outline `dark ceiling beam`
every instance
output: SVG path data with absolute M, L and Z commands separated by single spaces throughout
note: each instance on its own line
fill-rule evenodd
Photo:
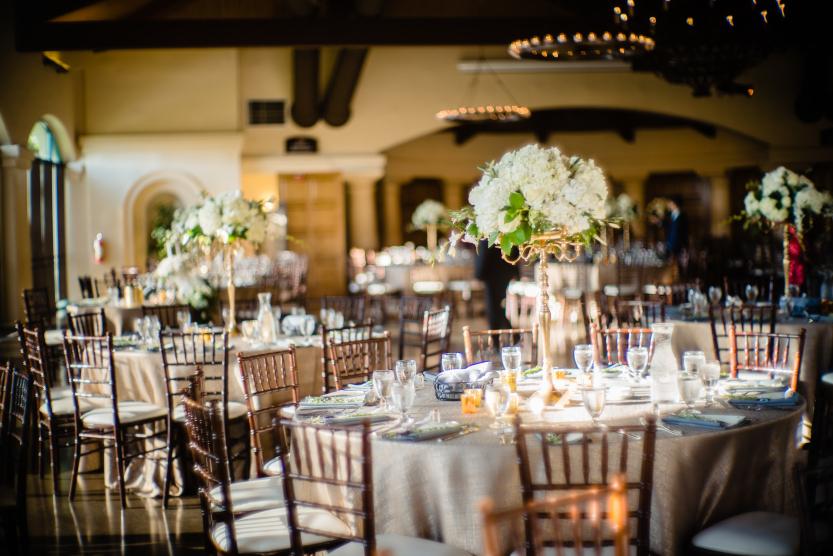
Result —
M 556 29 L 569 32 L 582 30 L 588 25 L 575 19 L 507 18 L 382 18 L 243 19 L 185 20 L 130 20 L 66 22 L 33 21 L 29 18 L 19 19 L 16 31 L 16 43 L 18 51 L 71 50 L 99 50 L 145 48 L 235 47 L 276 46 L 322 46 L 331 45 L 354 46 L 395 45 L 505 45 L 517 38 Z
M 66 13 L 56 17 L 50 21 L 55 22 L 108 21 L 114 19 L 123 19 L 128 18 L 141 11 L 146 9 L 150 4 L 158 3 L 158 0 L 103 0 Z

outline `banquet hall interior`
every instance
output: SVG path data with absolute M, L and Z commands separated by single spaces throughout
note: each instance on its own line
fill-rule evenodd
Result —
M 833 11 L 828 2 L 788 0 L 7 0 L 0 11 L 0 554 L 165 554 L 506 555 L 511 554 L 806 555 L 833 554 L 833 51 L 826 45 Z

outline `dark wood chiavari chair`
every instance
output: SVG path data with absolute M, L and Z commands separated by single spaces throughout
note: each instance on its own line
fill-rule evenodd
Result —
M 799 503 L 799 524 L 800 532 L 799 537 L 802 553 L 809 556 L 833 553 L 833 538 L 830 531 L 830 525 L 833 521 L 833 465 L 828 461 L 824 464 L 818 463 L 799 464 L 795 466 L 795 479 L 797 487 L 797 496 Z M 773 526 L 773 519 L 763 525 Z
M 424 296 L 403 296 L 398 300 L 399 322 L 398 349 L 398 359 L 405 359 L 405 348 L 412 348 L 419 349 L 422 345 L 422 329 L 424 321 L 424 316 L 426 312 L 430 312 L 433 306 L 433 302 L 432 298 Z
M 351 321 L 354 323 L 360 323 L 365 321 L 365 317 L 367 302 L 367 297 L 360 295 L 354 296 L 324 296 L 321 300 L 321 309 L 331 309 L 343 315 L 346 322 Z
M 420 368 L 422 372 L 428 371 L 435 372 L 439 371 L 441 362 L 441 355 L 449 350 L 450 343 L 452 314 L 450 306 L 446 306 L 443 310 L 426 312 L 423 318 L 422 343 L 420 357 Z
M 797 391 L 805 341 L 806 330 L 802 327 L 797 334 L 738 331 L 733 325 L 729 330 L 730 366 L 730 373 L 733 378 L 737 377 L 740 372 L 749 373 L 767 373 L 771 376 L 776 375 L 788 375 L 791 390 Z
M 353 341 L 367 339 L 372 337 L 373 326 L 369 321 L 364 324 L 348 326 L 337 328 L 329 328 L 322 325 L 322 344 L 325 348 L 323 351 L 322 359 L 323 387 L 325 393 L 329 392 L 335 388 L 333 362 L 330 356 L 330 350 L 326 348 L 331 342 L 340 343 L 348 341 Z
M 281 454 L 286 472 L 284 476 L 284 492 L 293 554 L 300 554 L 310 551 L 305 535 L 348 543 L 330 552 L 334 556 L 397 554 L 427 554 L 449 556 L 465 556 L 467 552 L 434 541 L 395 534 L 376 534 L 374 503 L 373 468 L 369 421 L 362 423 L 361 427 L 337 427 L 317 425 L 285 419 L 282 423 L 290 448 Z M 310 512 L 325 512 L 331 519 L 315 523 L 308 517 Z M 334 491 L 340 492 L 337 497 L 327 495 Z
M 6 420 L 0 443 L 2 450 L 0 457 L 0 519 L 4 526 L 4 547 L 11 554 L 28 553 L 28 524 L 26 507 L 27 485 L 27 475 L 30 434 L 30 427 L 32 419 L 33 379 L 32 374 L 12 369 L 9 373 L 9 396 L 6 411 Z
M 627 364 L 627 354 L 628 348 L 636 346 L 649 348 L 649 358 L 653 349 L 651 328 L 603 328 L 593 323 L 591 330 L 591 343 L 593 347 L 594 363 L 600 365 Z
M 11 383 L 11 378 L 13 369 L 11 363 L 7 362 L 4 364 L 0 364 L 0 439 L 6 429 L 6 423 L 8 416 L 7 411 L 9 408 L 9 399 Z
M 763 333 L 775 333 L 777 307 L 773 304 L 763 304 L 759 305 L 750 305 L 723 307 L 716 305 L 709 305 L 709 317 L 712 340 L 716 358 L 720 363 L 725 363 L 730 351 L 729 332 L 733 326 L 739 331 Z
M 142 317 L 155 317 L 159 319 L 160 325 L 163 330 L 168 329 L 178 329 L 180 327 L 177 317 L 178 312 L 185 311 L 191 313 L 191 309 L 189 305 L 185 304 L 172 304 L 168 305 L 142 305 Z
M 614 303 L 614 317 L 618 327 L 650 327 L 652 324 L 666 321 L 666 309 L 665 302 L 661 301 L 639 300 L 616 300 Z
M 329 357 L 332 363 L 333 377 L 336 391 L 342 388 L 348 383 L 363 382 L 369 380 L 373 371 L 378 370 L 392 369 L 392 352 L 390 336 L 386 331 L 382 337 L 370 338 L 351 341 L 337 342 L 330 340 L 326 348 L 329 352 Z
M 194 463 L 193 471 L 198 480 L 206 553 L 239 554 L 290 554 L 291 544 L 284 504 L 282 482 L 276 476 L 232 483 L 222 411 L 218 399 L 202 403 L 186 392 L 183 398 L 188 445 Z M 333 546 L 333 541 L 304 535 L 305 550 L 300 553 L 324 550 Z M 323 510 L 312 510 L 303 516 L 319 523 L 329 523 L 344 529 L 344 524 Z
M 474 331 L 468 326 L 462 327 L 466 360 L 471 364 L 475 362 L 488 360 L 499 364 L 501 360 L 501 351 L 503 347 L 514 346 L 520 346 L 524 366 L 532 367 L 538 364 L 538 325 L 534 324 L 530 329 L 510 329 L 478 330 Z
M 534 295 L 527 295 L 517 292 L 507 292 L 506 301 L 506 313 L 507 319 L 513 328 L 528 328 L 537 322 L 536 317 L 537 297 Z
M 107 332 L 105 312 L 102 307 L 94 311 L 80 313 L 73 315 L 68 315 L 68 327 L 71 334 L 75 336 L 103 336 Z
M 225 421 L 226 430 L 230 431 L 231 427 L 245 427 L 247 423 L 245 404 L 228 400 L 228 336 L 226 332 L 216 329 L 209 332 L 204 331 L 184 332 L 176 330 L 160 330 L 159 338 L 165 378 L 168 416 L 167 459 L 165 485 L 163 493 L 163 505 L 167 507 L 172 476 L 172 465 L 175 458 L 174 447 L 179 444 L 181 431 L 185 419 L 184 410 L 181 404 L 185 386 L 190 376 L 198 366 L 204 374 L 204 382 L 212 384 L 204 392 L 204 397 L 219 399 Z M 248 459 L 249 455 L 248 434 L 242 434 L 242 442 L 245 446 L 228 446 L 227 450 L 234 461 L 245 459 L 244 473 L 248 471 Z M 231 433 L 226 438 L 231 439 Z
M 833 462 L 833 373 L 827 373 L 819 378 L 816 384 L 813 408 L 812 433 L 808 449 L 808 466 L 811 470 L 816 467 L 822 462 Z
M 138 400 L 119 400 L 113 356 L 112 335 L 101 336 L 65 336 L 64 349 L 69 382 L 73 392 L 75 433 L 73 465 L 69 494 L 70 500 L 74 500 L 81 458 L 110 448 L 114 449 L 121 507 L 126 509 L 125 471 L 130 461 L 137 458 L 145 459 L 151 454 L 166 450 L 159 442 L 166 437 L 167 412 L 165 407 Z M 89 410 L 83 407 L 82 400 L 95 407 Z
M 81 295 L 83 299 L 93 299 L 101 296 L 107 291 L 102 286 L 101 282 L 96 278 L 88 276 L 79 276 L 78 278 Z
M 628 496 L 629 544 L 639 556 L 648 556 L 650 548 L 649 535 L 656 434 L 656 417 L 648 414 L 641 425 L 606 426 L 602 425 L 580 428 L 552 426 L 522 425 L 520 418 L 515 419 L 516 448 L 524 504 L 529 504 L 548 494 L 604 488 L 616 473 L 624 477 L 626 490 L 635 496 Z M 530 515 L 524 524 L 527 544 L 535 540 L 536 515 Z M 641 436 L 641 446 L 631 440 L 634 435 Z M 605 539 L 604 545 L 612 545 L 612 539 Z M 596 539 L 587 544 L 592 548 Z
M 54 493 L 59 493 L 60 449 L 73 446 L 74 436 L 74 404 L 71 397 L 55 398 L 52 391 L 51 377 L 53 373 L 44 338 L 42 329 L 38 327 L 32 328 L 25 327 L 18 321 L 17 330 L 23 361 L 26 369 L 33 377 L 35 406 L 37 418 L 33 424 L 37 428 L 38 450 L 37 448 L 39 477 L 43 480 L 45 467 L 45 451 L 48 443 Z
M 44 328 L 49 328 L 54 327 L 55 323 L 56 310 L 55 306 L 51 301 L 48 293 L 45 288 L 34 288 L 32 289 L 24 289 L 22 294 L 26 319 L 29 326 L 38 326 Z
M 512 536 L 513 554 L 569 554 L 576 550 L 583 555 L 595 555 L 626 556 L 629 552 L 628 505 L 625 478 L 616 473 L 608 485 L 578 492 L 534 500 L 524 505 L 496 511 L 493 500 L 487 498 L 481 505 L 483 528 L 484 556 L 501 556 L 507 553 L 504 546 L 508 538 L 506 531 Z M 535 519 L 548 523 L 547 527 L 531 527 L 532 539 L 523 539 L 523 521 L 527 519 Z
M 290 405 L 297 405 L 299 401 L 299 388 L 295 346 L 286 350 L 274 351 L 249 355 L 237 354 L 242 381 L 249 424 L 250 440 L 258 477 L 277 476 L 282 474 L 278 452 L 281 446 L 278 427 L 281 409 Z M 271 450 L 275 456 L 267 459 L 265 455 Z

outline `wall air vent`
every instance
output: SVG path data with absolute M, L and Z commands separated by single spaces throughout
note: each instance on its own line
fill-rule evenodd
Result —
M 282 100 L 251 100 L 248 104 L 248 121 L 249 125 L 272 125 L 285 123 L 285 102 Z

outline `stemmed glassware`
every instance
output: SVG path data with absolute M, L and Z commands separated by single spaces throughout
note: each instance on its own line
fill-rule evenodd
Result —
M 605 409 L 606 401 L 606 386 L 589 386 L 581 388 L 582 399 L 584 406 L 591 418 L 594 425 L 598 425 L 600 417 Z
M 415 360 L 400 360 L 395 362 L 395 369 L 394 369 L 397 381 L 400 383 L 414 382 L 413 381 L 417 373 L 417 365 Z
M 501 357 L 505 375 L 505 379 L 511 391 L 515 391 L 518 379 L 518 375 L 522 368 L 522 354 L 520 346 L 506 346 L 501 349 Z
M 508 409 L 510 400 L 510 392 L 508 386 L 502 383 L 494 383 L 486 386 L 484 397 L 484 404 L 490 416 L 495 420 L 490 424 L 490 428 L 495 429 L 500 429 L 504 426 L 500 424 L 499 419 L 505 414 Z
M 648 348 L 643 346 L 632 346 L 628 348 L 626 356 L 632 379 L 638 381 L 643 377 L 648 364 Z
M 712 305 L 719 305 L 722 298 L 722 291 L 720 287 L 713 286 L 708 289 L 708 293 L 709 299 Z
M 463 368 L 463 353 L 444 353 L 441 357 L 441 367 L 442 371 L 457 370 Z
M 593 349 L 591 344 L 579 344 L 574 347 L 574 360 L 580 373 L 583 374 L 588 372 L 592 365 L 593 361 Z
M 372 381 L 375 392 L 380 400 L 380 408 L 383 410 L 389 410 L 388 398 L 390 397 L 391 387 L 394 382 L 394 372 L 390 370 L 377 370 L 372 372 Z
M 758 287 L 752 284 L 748 284 L 745 288 L 746 299 L 749 304 L 754 304 L 758 297 L 759 292 Z
M 191 315 L 190 310 L 184 309 L 186 310 L 180 310 L 176 312 L 176 319 L 179 326 L 180 330 L 185 331 L 190 327 L 191 321 Z
M 407 382 L 393 383 L 390 386 L 390 395 L 393 408 L 401 413 L 403 423 L 407 423 L 411 420 L 408 416 L 407 413 L 413 405 L 415 396 L 415 389 L 412 381 L 405 381 Z
M 699 397 L 702 386 L 701 380 L 697 373 L 686 370 L 678 374 L 678 386 L 680 398 L 685 404 L 689 412 L 695 413 L 694 406 Z
M 706 406 L 709 407 L 714 404 L 714 388 L 718 383 L 720 376 L 720 362 L 715 360 L 709 361 L 699 366 L 698 373 L 703 384 L 706 388 Z
M 302 331 L 305 340 L 305 345 L 311 345 L 311 338 L 315 331 L 316 326 L 316 322 L 315 318 L 311 315 L 306 315 L 303 320 L 301 325 Z
M 700 366 L 706 363 L 705 353 L 702 351 L 685 351 L 682 356 L 683 370 L 687 372 L 697 375 Z

